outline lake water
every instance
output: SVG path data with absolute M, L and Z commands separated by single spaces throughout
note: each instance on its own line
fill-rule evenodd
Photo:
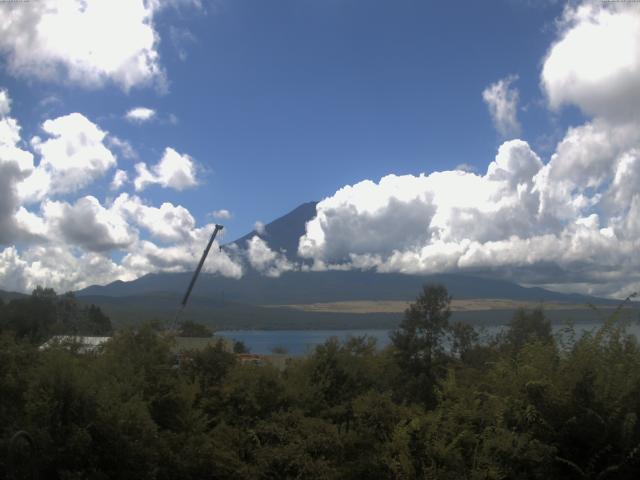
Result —
M 335 337 L 342 341 L 349 337 L 368 336 L 375 338 L 380 349 L 390 344 L 389 330 L 364 330 L 237 330 L 217 331 L 216 335 L 240 341 L 244 343 L 252 353 L 261 354 L 271 354 L 274 348 L 282 348 L 291 355 L 296 356 L 304 355 L 312 352 L 316 346 L 321 344 L 331 337 Z M 502 325 L 493 325 L 478 329 L 481 340 L 489 338 L 506 327 Z M 590 323 L 577 323 L 574 327 L 578 335 L 596 328 L 601 325 L 591 321 Z M 628 331 L 640 339 L 640 324 L 633 323 L 628 326 Z M 561 331 L 566 325 L 553 325 L 554 334 Z

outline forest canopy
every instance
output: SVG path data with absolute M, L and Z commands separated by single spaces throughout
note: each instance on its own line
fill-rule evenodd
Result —
M 77 307 L 72 298 L 39 291 L 27 299 L 3 305 L 0 341 L 0 477 L 26 478 L 30 466 L 37 466 L 42 478 L 243 479 L 369 479 L 636 478 L 640 468 L 640 348 L 617 311 L 593 332 L 578 336 L 570 325 L 559 335 L 553 335 L 543 310 L 519 311 L 502 334 L 482 344 L 471 326 L 449 323 L 449 295 L 444 287 L 428 285 L 407 310 L 387 349 L 378 349 L 373 338 L 330 339 L 305 357 L 291 359 L 285 369 L 241 363 L 220 341 L 180 359 L 172 351 L 172 336 L 150 324 L 118 330 L 98 354 L 85 354 L 62 346 L 40 351 L 37 343 L 60 328 L 73 326 L 79 332 L 107 332 L 107 322 L 91 308 Z M 37 447 L 31 459 L 28 450 L 18 462 L 9 441 L 17 431 L 27 432 Z M 63 319 L 68 308 L 75 312 L 73 321 Z

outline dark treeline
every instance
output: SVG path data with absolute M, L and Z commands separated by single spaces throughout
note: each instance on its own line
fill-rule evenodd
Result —
M 471 326 L 449 323 L 449 298 L 444 287 L 427 286 L 392 335 L 392 345 L 380 352 L 370 338 L 353 338 L 343 343 L 330 339 L 307 358 L 292 359 L 282 372 L 270 366 L 242 365 L 221 343 L 177 360 L 171 349 L 171 338 L 150 324 L 118 331 L 99 354 L 81 354 L 70 348 L 37 349 L 38 334 L 18 328 L 10 304 L 2 306 L 2 334 L 0 338 L 0 477 L 6 478 L 11 462 L 19 479 L 27 467 L 35 464 L 45 479 L 414 479 L 637 479 L 640 468 L 640 348 L 614 314 L 596 332 L 578 338 L 568 326 L 562 337 L 555 338 L 542 311 L 519 311 L 506 331 L 488 343 L 480 344 Z M 10 460 L 9 438 L 18 430 L 28 431 L 38 448 L 33 460 Z M 32 315 L 46 315 L 34 305 Z
M 74 294 L 70 292 L 58 296 L 53 289 L 37 287 L 30 296 L 14 299 L 5 304 L 0 298 L 0 332 L 5 331 L 11 332 L 18 339 L 25 339 L 33 343 L 41 342 L 54 335 L 88 335 L 103 336 L 112 334 L 112 327 L 110 319 L 95 305 L 85 306 L 78 302 Z

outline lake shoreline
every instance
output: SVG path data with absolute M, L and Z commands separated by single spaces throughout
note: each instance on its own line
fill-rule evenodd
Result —
M 261 354 L 271 354 L 275 349 L 295 357 L 311 353 L 315 347 L 325 342 L 330 338 L 335 337 L 342 342 L 350 337 L 358 337 L 367 336 L 375 339 L 378 348 L 385 348 L 391 341 L 389 336 L 393 328 L 383 329 L 299 329 L 277 330 L 256 329 L 252 330 L 218 330 L 215 335 L 225 338 L 243 342 L 252 353 Z M 566 327 L 573 326 L 579 337 L 587 332 L 592 331 L 602 326 L 602 322 L 593 322 L 552 323 L 553 334 L 561 333 Z M 507 323 L 488 325 L 477 325 L 480 341 L 487 341 L 506 327 Z M 628 332 L 640 339 L 640 323 L 636 322 L 627 322 Z

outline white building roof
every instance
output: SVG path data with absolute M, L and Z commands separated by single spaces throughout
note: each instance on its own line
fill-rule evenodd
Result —
M 108 336 L 85 336 L 63 335 L 57 335 L 53 336 L 39 347 L 40 350 L 44 350 L 59 345 L 67 345 L 74 344 L 79 345 L 79 351 L 83 353 L 93 352 L 106 342 L 112 338 Z

